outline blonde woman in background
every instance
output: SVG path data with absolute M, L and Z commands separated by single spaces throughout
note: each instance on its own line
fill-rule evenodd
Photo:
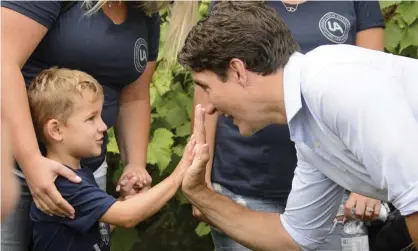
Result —
M 54 181 L 57 176 L 62 176 L 75 183 L 79 183 L 80 179 L 76 174 L 59 163 L 43 157 L 45 147 L 38 143 L 35 135 L 28 103 L 26 88 L 34 77 L 43 70 L 55 66 L 81 70 L 93 76 L 102 84 L 105 97 L 102 116 L 108 128 L 114 126 L 121 154 L 126 166 L 116 188 L 132 193 L 151 187 L 151 178 L 146 169 L 146 152 L 148 141 L 150 122 L 149 86 L 156 66 L 158 51 L 160 27 L 159 10 L 168 6 L 169 1 L 139 1 L 135 2 L 121 1 L 78 2 L 48 1 L 1 1 L 2 23 L 1 27 L 2 43 L 2 86 L 7 94 L 2 97 L 2 111 L 4 119 L 10 121 L 10 134 L 17 164 L 15 172 L 20 182 L 20 199 L 16 211 L 2 223 L 1 242 L 1 251 L 20 251 L 29 249 L 32 228 L 29 216 L 29 209 L 32 199 L 38 208 L 47 214 L 73 218 L 78 215 L 72 206 L 63 198 L 56 188 Z M 166 44 L 172 48 L 166 48 L 168 55 L 175 55 L 185 36 L 194 22 L 197 11 L 197 2 L 179 2 L 173 3 L 171 15 L 171 30 L 167 34 L 177 34 L 176 39 Z M 106 144 L 103 144 L 102 153 L 98 158 L 82 160 L 82 164 L 93 170 L 98 184 L 105 190 L 106 160 L 105 162 Z M 129 179 L 131 173 L 135 173 L 139 180 Z

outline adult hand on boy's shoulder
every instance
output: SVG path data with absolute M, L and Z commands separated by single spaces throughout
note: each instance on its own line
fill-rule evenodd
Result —
M 75 214 L 74 208 L 61 196 L 54 183 L 57 176 L 62 176 L 72 182 L 77 183 L 81 183 L 81 178 L 72 171 L 60 163 L 46 158 L 41 155 L 30 162 L 31 168 L 25 168 L 24 172 L 28 185 L 33 196 L 33 199 L 37 207 L 46 214 L 73 218 Z

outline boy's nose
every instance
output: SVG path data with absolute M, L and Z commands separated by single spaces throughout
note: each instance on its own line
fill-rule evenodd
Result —
M 107 128 L 107 126 L 101 118 L 100 117 L 100 121 L 99 130 L 100 132 L 104 132 L 107 131 L 108 126 Z

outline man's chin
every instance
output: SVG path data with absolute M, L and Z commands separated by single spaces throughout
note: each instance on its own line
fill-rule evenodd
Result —
M 239 127 L 239 131 L 241 136 L 245 137 L 249 137 L 255 134 L 258 130 L 253 130 L 249 128 L 245 128 Z

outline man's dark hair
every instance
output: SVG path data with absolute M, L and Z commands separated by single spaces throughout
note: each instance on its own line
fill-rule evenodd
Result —
M 273 73 L 284 66 L 295 51 L 299 51 L 299 46 L 292 36 L 290 31 L 274 10 L 262 2 L 234 1 L 221 1 L 214 5 L 209 16 L 201 21 L 191 30 L 186 39 L 185 44 L 178 57 L 179 63 L 186 67 L 190 67 L 194 71 L 199 72 L 205 70 L 209 70 L 215 72 L 222 80 L 226 80 L 226 73 L 231 59 L 238 58 L 244 62 L 248 70 L 265 75 Z

